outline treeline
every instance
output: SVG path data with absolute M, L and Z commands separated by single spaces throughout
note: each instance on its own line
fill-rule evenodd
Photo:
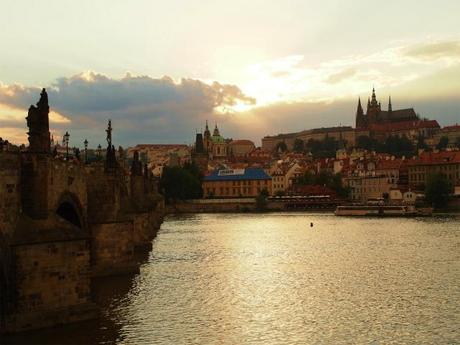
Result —
M 177 166 L 171 167 L 165 166 L 163 169 L 162 176 L 160 180 L 160 190 L 168 203 L 179 200 L 196 199 L 203 197 L 202 184 L 203 176 L 196 165 L 192 163 L 186 163 L 183 167 Z
M 447 206 L 449 195 L 453 191 L 453 187 L 445 175 L 441 173 L 436 173 L 428 177 L 427 183 L 425 187 L 425 198 L 427 203 L 432 206 L 436 208 L 441 209 Z
M 315 174 L 307 170 L 303 175 L 296 179 L 296 185 L 318 185 L 325 186 L 335 191 L 337 195 L 346 198 L 349 194 L 349 188 L 343 186 L 342 182 L 342 178 L 341 174 L 334 174 L 329 171 L 322 171 L 318 174 Z
M 337 150 L 342 147 L 345 147 L 346 143 L 344 140 L 340 141 L 330 137 L 326 137 L 324 140 L 320 140 L 310 139 L 306 142 L 298 138 L 294 142 L 293 147 L 293 151 L 299 153 L 310 153 L 315 158 L 331 158 L 335 157 Z
M 428 149 L 428 146 L 426 145 L 423 137 L 420 137 L 416 146 L 405 136 L 400 137 L 398 136 L 388 136 L 383 143 L 375 139 L 368 136 L 359 136 L 356 141 L 356 147 L 370 151 L 373 151 L 381 153 L 388 153 L 397 157 L 413 157 L 416 153 L 416 148 Z
M 389 136 L 382 142 L 368 136 L 360 136 L 356 139 L 356 143 L 355 147 L 380 153 L 388 153 L 400 158 L 404 156 L 409 158 L 417 154 L 419 149 L 429 151 L 430 149 L 424 138 L 421 134 L 414 145 L 410 139 L 405 136 Z M 338 140 L 327 136 L 324 140 L 320 140 L 310 139 L 306 141 L 298 138 L 294 140 L 293 147 L 293 151 L 299 153 L 310 153 L 314 159 L 323 158 L 334 158 L 337 150 L 346 146 L 346 140 Z M 443 135 L 436 147 L 439 151 L 447 148 L 449 144 L 449 139 Z M 276 151 L 284 152 L 288 150 L 286 143 L 280 141 L 275 148 Z M 460 136 L 453 145 L 460 148 Z

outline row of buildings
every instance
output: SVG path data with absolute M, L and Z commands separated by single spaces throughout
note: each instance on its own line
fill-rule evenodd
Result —
M 204 197 L 230 198 L 255 197 L 265 188 L 270 195 L 317 195 L 318 191 L 322 195 L 336 196 L 337 191 L 332 188 L 317 184 L 318 176 L 325 174 L 329 176 L 340 176 L 342 186 L 349 191 L 348 198 L 353 202 L 367 202 L 371 200 L 385 198 L 394 203 L 413 203 L 418 196 L 422 195 L 429 178 L 432 174 L 441 173 L 446 176 L 452 187 L 452 193 L 460 194 L 460 150 L 450 150 L 434 152 L 422 152 L 417 156 L 410 159 L 402 158 L 360 150 L 350 152 L 339 152 L 336 158 L 332 158 L 313 160 L 305 154 L 284 153 L 281 157 L 272 157 L 263 163 L 229 163 L 217 167 L 204 177 L 203 188 Z M 312 182 L 305 184 L 298 180 L 307 175 L 312 178 Z

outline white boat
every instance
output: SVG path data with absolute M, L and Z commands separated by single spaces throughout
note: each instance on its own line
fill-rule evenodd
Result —
M 351 205 L 349 206 L 338 206 L 335 212 L 335 216 L 375 216 L 382 217 L 386 216 L 395 217 L 407 217 L 414 216 L 412 217 L 423 216 L 431 216 L 433 209 L 431 208 L 416 208 L 413 206 L 407 206 L 403 205 L 401 206 L 379 205 Z

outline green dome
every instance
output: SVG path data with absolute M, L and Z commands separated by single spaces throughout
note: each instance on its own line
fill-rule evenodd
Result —
M 214 135 L 211 137 L 211 141 L 214 143 L 224 143 L 225 141 L 223 137 L 219 135 Z

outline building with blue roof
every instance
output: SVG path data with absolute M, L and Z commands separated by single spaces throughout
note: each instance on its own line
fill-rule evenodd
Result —
M 225 169 L 215 170 L 209 175 L 204 177 L 203 182 L 203 192 L 205 198 L 213 197 L 226 198 L 255 197 L 263 190 L 266 189 L 271 195 L 272 185 L 272 178 L 261 168 L 246 168 L 244 169 Z

